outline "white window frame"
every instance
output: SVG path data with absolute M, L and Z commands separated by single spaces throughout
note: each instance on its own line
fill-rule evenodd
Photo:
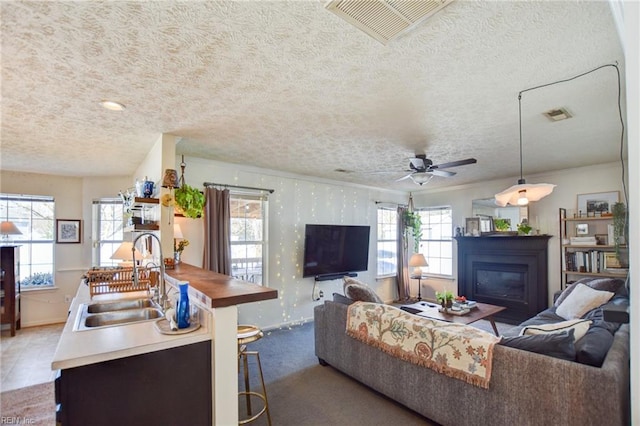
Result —
M 430 266 L 423 268 L 424 275 L 438 277 L 453 278 L 453 209 L 449 206 L 440 206 L 423 208 L 416 210 L 420 214 L 422 225 L 422 236 L 420 240 L 420 251 L 425 257 Z M 429 213 L 438 211 L 443 212 L 448 212 L 449 221 L 431 221 L 432 217 Z M 444 274 L 447 268 L 452 272 Z M 440 229 L 432 229 L 437 225 Z M 440 219 L 444 216 L 440 214 Z
M 379 206 L 377 209 L 377 215 L 376 219 L 377 223 L 376 265 L 376 274 L 378 278 L 396 276 L 398 268 L 397 261 L 398 231 L 398 218 L 397 209 L 383 206 Z M 393 252 L 395 253 L 395 257 L 382 257 L 387 261 L 386 259 L 390 259 L 389 262 L 393 263 L 394 270 L 390 272 L 380 272 L 380 261 L 381 263 L 380 253 L 386 251 L 385 248 L 392 242 L 394 246 Z M 389 230 L 385 233 L 385 224 L 388 228 L 392 223 L 381 222 L 381 213 L 391 213 L 395 221 L 392 225 L 392 230 L 391 234 L 395 238 L 388 238 Z
M 231 261 L 232 265 L 232 275 L 240 279 L 252 282 L 259 285 L 267 286 L 267 273 L 268 225 L 268 200 L 266 196 L 261 194 L 249 193 L 238 191 L 232 191 L 230 194 L 230 200 L 259 201 L 261 203 L 262 221 L 262 240 L 243 240 L 237 241 L 231 240 L 231 245 L 232 257 Z M 261 246 L 261 258 L 237 257 L 233 257 L 234 248 L 252 245 Z
M 27 291 L 39 289 L 48 289 L 55 288 L 55 201 L 53 197 L 47 196 L 0 193 L 0 201 L 3 205 L 2 210 L 2 221 L 8 220 L 13 222 L 23 233 L 23 235 L 16 235 L 11 238 L 13 244 L 20 246 L 20 271 L 21 291 Z M 51 218 L 47 219 L 50 221 L 50 239 L 33 239 L 33 224 L 34 218 L 33 211 L 33 202 L 40 203 L 51 203 Z M 45 262 L 34 262 L 34 248 L 42 244 L 48 244 L 51 248 L 51 263 Z M 31 203 L 30 214 L 28 215 L 15 216 L 10 214 L 9 201 L 16 201 L 22 203 L 26 202 Z M 30 285 L 24 286 L 24 282 L 35 273 L 51 273 L 51 283 L 47 285 Z M 48 265 L 50 270 L 42 272 Z M 38 271 L 32 272 L 34 268 Z M 25 225 L 25 221 L 29 223 Z
M 102 259 L 102 246 L 106 244 L 113 244 L 113 253 L 124 240 L 124 207 L 122 199 L 118 198 L 104 198 L 102 199 L 93 200 L 92 207 L 92 213 L 93 217 L 92 226 L 92 239 L 93 243 L 92 250 L 92 262 L 93 266 L 116 266 L 122 261 L 118 259 Z M 120 218 L 120 238 L 107 239 L 101 240 L 102 229 L 104 222 L 102 218 L 102 211 L 101 207 L 105 205 L 118 205 L 122 206 L 122 214 Z M 113 223 L 117 223 L 117 219 L 108 221 Z

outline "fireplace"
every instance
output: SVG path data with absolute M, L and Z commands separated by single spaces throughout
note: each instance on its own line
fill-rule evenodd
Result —
M 505 311 L 495 315 L 495 318 L 508 323 L 517 324 L 535 315 L 548 307 L 548 272 L 547 261 L 549 236 L 522 236 L 456 237 L 458 249 L 458 294 L 464 295 L 469 299 L 506 307 Z

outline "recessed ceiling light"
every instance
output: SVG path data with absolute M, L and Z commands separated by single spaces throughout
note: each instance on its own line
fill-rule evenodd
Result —
M 126 108 L 123 104 L 113 101 L 104 100 L 99 103 L 103 106 L 103 107 L 109 110 L 116 111 L 122 111 Z

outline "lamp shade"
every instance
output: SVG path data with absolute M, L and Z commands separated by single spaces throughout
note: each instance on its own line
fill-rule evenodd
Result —
M 421 185 L 427 183 L 433 178 L 433 174 L 423 173 L 414 173 L 410 175 L 411 180 L 415 183 Z
M 133 252 L 132 254 L 133 243 L 126 241 L 121 243 L 121 244 L 112 255 L 109 259 L 117 259 L 122 260 L 129 261 L 133 260 Z M 143 258 L 141 253 L 136 247 L 135 253 L 137 259 Z
M 423 254 L 419 253 L 414 253 L 411 257 L 409 261 L 409 266 L 413 267 L 417 267 L 428 266 L 426 259 Z
M 14 223 L 10 221 L 2 221 L 0 225 L 0 234 L 5 235 L 22 235 L 22 233 Z
M 536 184 L 519 183 L 495 195 L 495 201 L 496 205 L 503 207 L 507 205 L 525 205 L 531 202 L 537 201 L 552 193 L 552 192 L 556 185 L 544 183 Z
M 184 237 L 179 224 L 174 224 L 174 239 L 184 239 Z
M 175 169 L 166 169 L 164 175 L 163 179 L 162 184 L 161 186 L 165 188 L 171 188 L 169 189 L 177 188 L 180 186 L 177 172 Z

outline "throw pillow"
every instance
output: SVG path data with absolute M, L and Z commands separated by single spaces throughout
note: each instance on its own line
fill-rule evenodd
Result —
M 575 341 L 576 361 L 580 363 L 596 367 L 601 367 L 608 352 L 613 342 L 614 338 L 613 334 L 603 327 L 591 327 L 582 339 Z
M 608 302 L 614 294 L 613 292 L 596 290 L 586 285 L 579 283 L 573 290 L 556 309 L 556 314 L 561 317 L 568 320 L 576 318 L 580 318 L 588 312 Z
M 615 292 L 619 291 L 624 285 L 624 281 L 617 278 L 600 278 L 586 277 L 588 278 L 583 278 L 571 284 L 563 290 L 561 294 L 557 298 L 554 303 L 554 306 L 558 307 L 574 290 L 578 284 L 584 284 L 596 290 Z
M 333 301 L 335 302 L 344 304 L 349 305 L 353 303 L 355 301 L 345 296 L 338 293 L 333 293 Z
M 499 344 L 510 347 L 550 356 L 557 358 L 573 361 L 576 356 L 576 351 L 574 341 L 574 328 L 556 333 L 507 337 L 503 337 Z
M 363 283 L 348 277 L 345 277 L 344 294 L 346 296 L 354 301 L 360 301 L 378 303 L 384 303 L 379 297 L 370 287 Z
M 574 340 L 578 340 L 584 336 L 588 330 L 592 322 L 589 320 L 575 319 L 577 320 L 572 320 L 549 324 L 525 326 L 520 333 L 521 336 L 528 335 L 558 333 L 572 329 L 574 330 Z

